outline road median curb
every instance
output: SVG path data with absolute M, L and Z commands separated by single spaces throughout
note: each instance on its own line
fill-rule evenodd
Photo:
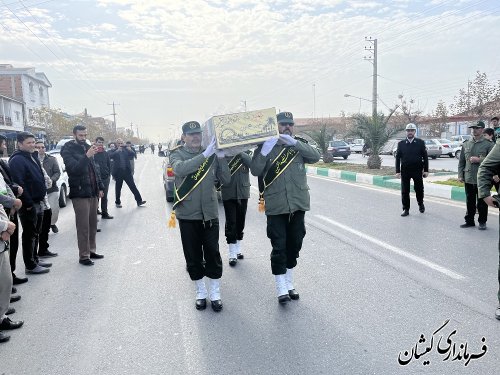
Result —
M 320 176 L 352 182 L 362 183 L 396 190 L 400 190 L 401 186 L 400 179 L 394 178 L 394 176 L 382 176 L 356 172 L 319 167 L 310 166 L 306 166 L 307 174 Z M 435 183 L 424 181 L 424 190 L 426 195 L 436 197 L 458 201 L 465 202 L 465 191 L 463 187 L 459 187 L 448 185 L 435 184 Z M 445 173 L 437 173 L 433 176 L 441 175 L 446 176 L 451 174 Z M 410 188 L 413 192 L 413 183 Z

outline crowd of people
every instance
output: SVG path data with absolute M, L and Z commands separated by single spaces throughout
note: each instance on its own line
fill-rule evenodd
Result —
M 16 275 L 16 263 L 19 244 L 19 221 L 22 226 L 21 246 L 26 275 L 40 275 L 49 273 L 52 263 L 46 260 L 59 255 L 49 250 L 49 231 L 59 232 L 56 224 L 59 213 L 59 188 L 57 183 L 61 175 L 58 162 L 54 156 L 47 154 L 44 142 L 28 132 L 22 132 L 17 135 L 17 149 L 11 156 L 8 162 L 0 159 L 0 231 L 2 239 L 0 243 L 0 342 L 6 342 L 11 337 L 3 332 L 19 328 L 25 323 L 21 320 L 14 321 L 8 316 L 17 312 L 10 305 L 22 297 L 17 294 L 17 285 L 27 283 L 29 278 Z M 107 196 L 111 178 L 115 178 L 115 204 L 118 209 L 122 207 L 120 196 L 123 182 L 127 184 L 133 193 L 138 206 L 142 206 L 146 203 L 142 198 L 133 180 L 134 160 L 137 156 L 130 142 L 119 139 L 109 144 L 109 151 L 104 148 L 105 139 L 98 136 L 92 144 L 87 141 L 87 128 L 82 125 L 76 125 L 73 130 L 74 139 L 66 143 L 61 149 L 61 153 L 69 180 L 69 194 L 75 214 L 79 263 L 84 266 L 92 266 L 95 259 L 101 259 L 105 257 L 96 250 L 97 216 L 101 214 L 102 219 L 114 219 L 109 213 Z M 0 152 L 6 154 L 6 137 L 0 134 Z

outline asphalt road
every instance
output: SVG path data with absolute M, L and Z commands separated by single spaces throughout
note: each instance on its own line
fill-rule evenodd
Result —
M 429 158 L 429 169 L 432 170 L 442 171 L 440 170 L 458 172 L 458 159 L 454 158 L 450 158 L 447 156 L 443 156 L 439 158 L 435 159 Z M 364 157 L 360 154 L 354 154 L 349 155 L 347 161 L 340 157 L 336 157 L 335 160 L 336 163 L 347 163 L 362 164 L 366 164 L 367 160 L 367 157 Z M 382 159 L 382 165 L 384 166 L 395 167 L 395 160 L 394 156 L 390 155 L 379 155 Z
M 12 317 L 25 320 L 24 328 L 12 332 L 11 342 L 0 345 L 0 374 L 16 375 L 147 374 L 497 374 L 500 361 L 500 323 L 493 316 L 496 305 L 498 254 L 498 213 L 490 212 L 489 230 L 459 229 L 464 213 L 463 204 L 436 199 L 426 199 L 426 214 L 416 212 L 414 197 L 409 217 L 401 218 L 399 192 L 309 176 L 312 210 L 306 214 L 307 234 L 296 271 L 296 288 L 301 294 L 300 300 L 283 307 L 278 305 L 269 263 L 270 244 L 265 234 L 265 216 L 257 211 L 257 192 L 252 188 L 244 243 L 245 258 L 234 268 L 227 267 L 227 250 L 221 229 L 221 251 L 224 261 L 222 284 L 223 312 L 197 311 L 194 307 L 194 286 L 186 273 L 178 229 L 166 228 L 171 205 L 165 202 L 161 180 L 161 158 L 141 154 L 136 165 L 136 180 L 147 205 L 138 209 L 130 192 L 124 187 L 123 208 L 109 210 L 116 219 L 99 222 L 103 232 L 98 234 L 98 251 L 106 256 L 92 267 L 78 265 L 73 209 L 69 206 L 61 211 L 58 234 L 51 234 L 51 250 L 59 253 L 49 274 L 29 277 L 29 282 L 18 287 L 22 300 L 14 304 L 18 312 Z M 432 340 L 429 352 L 402 365 L 397 360 L 417 345 L 417 353 L 421 355 Z M 466 344 L 469 354 L 480 356 L 469 361 L 458 359 L 460 344 Z M 225 216 L 220 206 L 221 223 Z M 426 342 L 417 343 L 423 334 Z M 19 274 L 23 269 L 19 258 Z M 449 319 L 448 324 L 434 334 Z

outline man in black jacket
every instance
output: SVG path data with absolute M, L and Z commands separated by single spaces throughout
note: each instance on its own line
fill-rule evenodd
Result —
M 424 194 L 423 177 L 428 177 L 428 157 L 426 147 L 424 141 L 415 137 L 416 127 L 414 123 L 409 123 L 406 127 L 407 138 L 399 142 L 396 153 L 396 177 L 401 178 L 401 190 L 403 211 L 401 216 L 408 216 L 410 207 L 410 180 L 413 179 L 414 183 L 414 188 L 420 212 L 425 213 L 424 198 Z
M 74 140 L 68 142 L 62 147 L 61 154 L 65 164 L 69 179 L 69 185 L 70 189 L 69 196 L 72 200 L 73 207 L 75 212 L 77 236 L 79 252 L 79 263 L 86 266 L 90 266 L 95 263 L 90 259 L 100 259 L 104 257 L 96 252 L 97 213 L 98 199 L 102 197 L 104 188 L 94 162 L 94 156 L 97 151 L 97 146 L 91 146 L 86 142 L 87 132 L 86 127 L 82 125 L 76 125 L 73 130 Z
M 16 261 L 19 244 L 19 237 L 18 226 L 19 228 L 18 214 L 17 210 L 6 209 L 6 212 L 12 222 L 15 224 L 16 228 L 10 239 L 10 262 L 13 281 L 14 286 L 28 281 L 28 278 L 19 277 L 14 274 L 16 266 Z M 21 187 L 13 182 L 11 177 L 10 168 L 6 160 L 0 159 L 0 171 L 6 184 L 9 186 L 16 198 L 21 196 L 23 192 L 22 187 Z M 3 135 L 0 134 L 0 153 L 7 157 L 7 138 Z
M 131 165 L 130 161 L 134 159 L 135 155 L 130 146 L 125 145 L 122 139 L 117 139 L 116 143 L 117 149 L 110 152 L 110 157 L 113 162 L 113 175 L 116 181 L 115 186 L 115 203 L 117 208 L 121 208 L 121 190 L 124 182 L 126 183 L 133 194 L 138 206 L 141 206 L 146 203 L 142 198 L 135 184 L 132 173 Z
M 113 219 L 113 217 L 109 215 L 108 210 L 108 198 L 107 200 L 109 186 L 110 182 L 111 172 L 111 164 L 109 154 L 105 151 L 104 146 L 104 138 L 98 136 L 96 139 L 97 152 L 94 156 L 94 160 L 97 168 L 98 168 L 100 177 L 104 187 L 103 196 L 100 201 L 102 219 Z
M 23 256 L 27 273 L 34 274 L 48 273 L 51 263 L 45 263 L 39 260 L 36 250 L 36 246 L 41 229 L 43 218 L 44 205 L 43 201 L 46 194 L 46 185 L 44 176 L 38 155 L 35 151 L 35 139 L 34 135 L 28 132 L 22 132 L 17 134 L 17 142 L 18 150 L 13 153 L 9 160 L 9 165 L 13 182 L 17 184 L 23 188 L 23 193 L 20 197 L 22 202 L 22 206 L 19 212 L 19 217 L 23 228 L 22 239 Z

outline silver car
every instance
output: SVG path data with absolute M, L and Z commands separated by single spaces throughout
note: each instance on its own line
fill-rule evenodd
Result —
M 424 140 L 426 147 L 428 156 L 432 158 L 433 159 L 435 159 L 441 156 L 442 152 L 442 147 L 440 143 L 435 139 L 424 139 Z

